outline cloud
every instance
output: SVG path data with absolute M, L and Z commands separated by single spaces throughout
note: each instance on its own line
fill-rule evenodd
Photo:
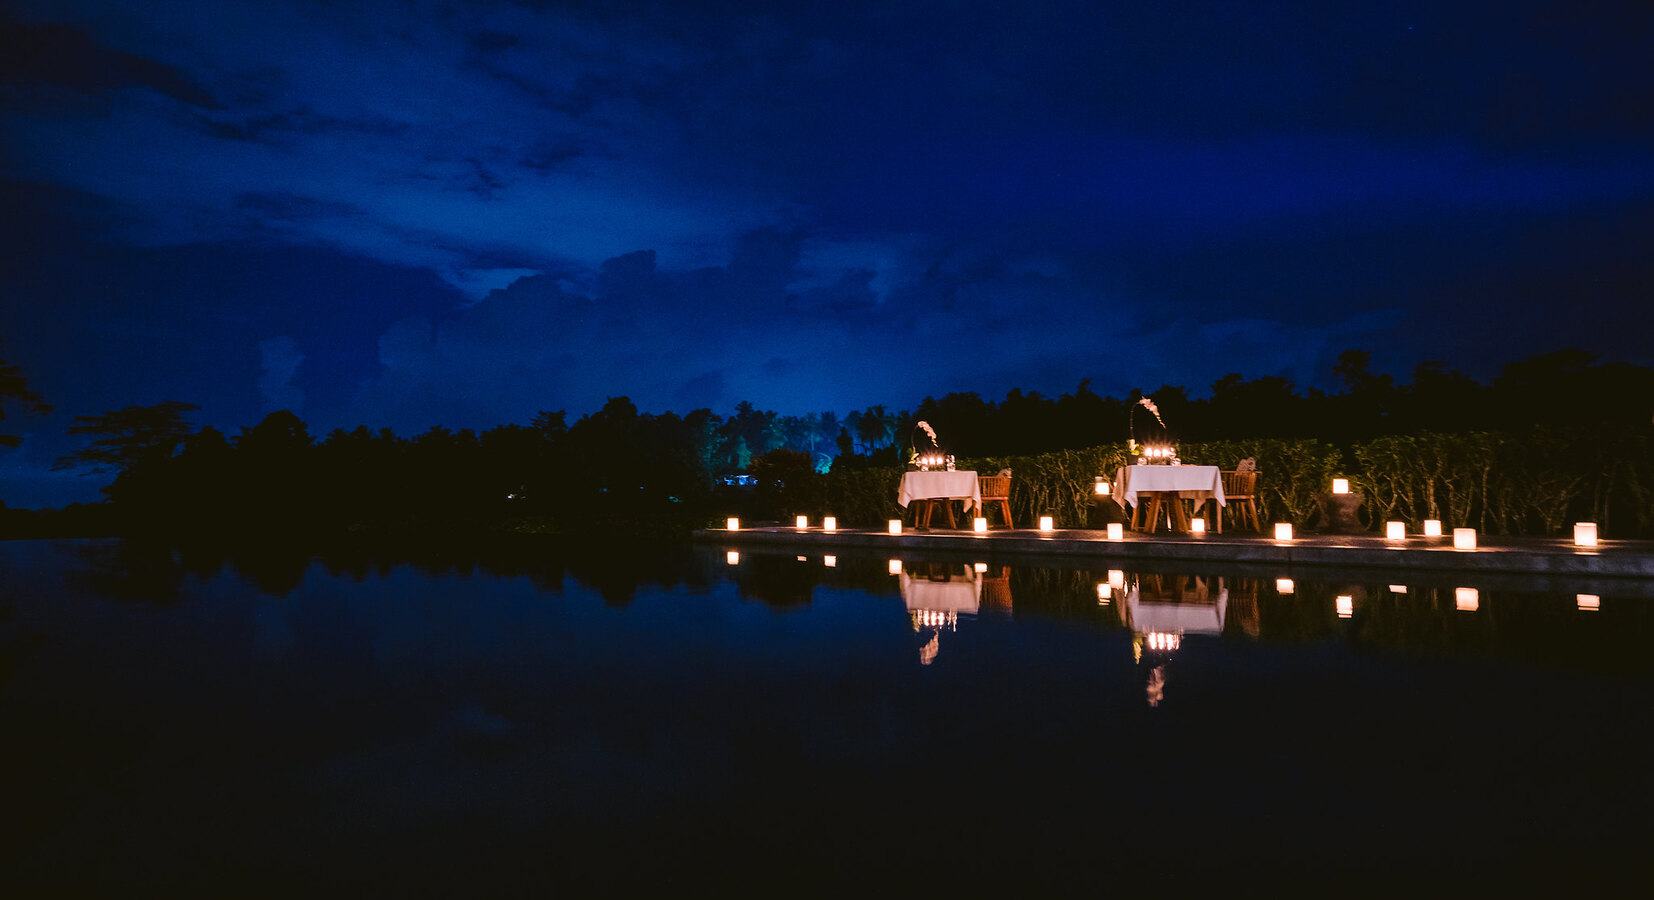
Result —
M 286 336 L 279 336 L 258 342 L 261 359 L 261 374 L 258 380 L 258 389 L 266 411 L 287 410 L 297 413 L 303 412 L 305 394 L 291 383 L 305 358 L 294 339 Z

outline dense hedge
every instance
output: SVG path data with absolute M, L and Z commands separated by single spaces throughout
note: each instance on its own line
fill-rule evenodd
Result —
M 1494 534 L 1559 534 L 1575 520 L 1597 521 L 1606 533 L 1621 537 L 1648 536 L 1654 523 L 1654 439 L 1643 433 L 1600 434 L 1584 437 L 1538 428 L 1524 434 L 1481 432 L 1379 437 L 1345 449 L 1314 439 L 1258 439 L 1182 445 L 1179 450 L 1184 463 L 1232 468 L 1242 459 L 1253 458 L 1259 471 L 1259 513 L 1263 521 L 1289 521 L 1302 528 L 1315 526 L 1318 500 L 1335 476 L 1347 476 L 1366 497 L 1363 516 L 1375 531 L 1387 520 L 1401 519 L 1415 528 L 1426 518 L 1440 519 L 1445 527 L 1470 526 Z M 959 467 L 989 473 L 1013 469 L 1011 504 L 1015 521 L 1025 527 L 1044 514 L 1054 515 L 1058 528 L 1086 527 L 1095 476 L 1112 474 L 1127 461 L 1124 445 L 1108 445 L 1049 453 L 959 460 Z M 784 521 L 794 515 L 835 515 L 845 527 L 875 527 L 903 513 L 895 501 L 902 469 L 893 465 L 816 474 L 801 465 L 783 473 L 765 460 L 754 466 L 764 487 L 762 512 Z

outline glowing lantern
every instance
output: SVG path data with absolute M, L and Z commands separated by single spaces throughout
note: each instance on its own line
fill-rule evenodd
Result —
M 1388 590 L 1392 593 L 1401 594 L 1405 594 L 1409 591 L 1406 585 L 1390 584 L 1392 585 L 1388 585 Z
M 986 518 L 981 516 L 973 518 L 973 532 L 980 534 L 985 534 L 988 529 L 988 523 Z
M 1576 546 L 1585 547 L 1598 547 L 1597 525 L 1593 522 L 1580 522 L 1574 524 L 1574 542 Z
M 1332 493 L 1337 494 L 1346 494 L 1350 493 L 1349 480 L 1344 478 L 1336 478 L 1332 480 Z
M 830 555 L 825 555 L 823 558 L 824 567 L 836 567 L 837 561 L 836 556 Z
M 1046 515 L 1039 518 L 1039 530 L 1043 532 L 1051 532 L 1054 528 L 1054 520 L 1052 516 Z
M 739 517 L 729 517 L 726 521 L 726 530 L 735 531 L 739 530 L 740 526 Z
M 1579 611 L 1595 612 L 1600 610 L 1600 599 L 1599 595 L 1579 594 L 1575 596 Z
M 982 562 L 978 562 L 973 565 L 973 571 L 978 574 L 984 574 L 987 570 L 987 564 Z
M 1291 541 L 1293 538 L 1293 529 L 1291 523 L 1276 523 L 1274 526 L 1274 539 L 1280 541 Z
M 1440 520 L 1428 519 L 1423 521 L 1423 535 L 1427 537 L 1438 537 L 1442 536 L 1442 526 Z
M 826 532 L 832 532 L 836 530 L 836 518 L 832 516 L 826 516 L 823 520 L 823 530 Z
M 1474 529 L 1468 528 L 1454 528 L 1453 533 L 1453 544 L 1456 550 L 1476 550 L 1476 533 Z
M 1110 486 L 1109 482 L 1105 481 L 1103 477 L 1099 476 L 1094 479 L 1094 491 L 1096 495 L 1106 495 L 1110 493 Z
M 1353 615 L 1353 595 L 1340 595 L 1335 598 L 1336 611 L 1339 618 L 1351 618 Z
M 802 530 L 808 527 L 807 523 L 808 521 L 807 516 L 800 515 L 795 518 L 795 527 Z
M 1457 609 L 1463 611 L 1477 611 L 1479 607 L 1479 591 L 1474 588 L 1459 587 L 1455 589 L 1455 601 Z
M 1202 517 L 1196 517 L 1191 519 L 1190 525 L 1191 527 L 1191 533 L 1198 535 L 1204 534 L 1206 530 L 1206 520 Z
M 1401 540 L 1405 538 L 1406 534 L 1405 523 L 1400 521 L 1388 521 L 1386 524 L 1386 539 L 1391 540 Z
M 888 532 L 893 535 L 900 535 L 902 528 L 901 520 L 897 519 L 888 520 Z
M 1293 580 L 1289 578 L 1278 578 L 1276 581 L 1276 589 L 1279 594 L 1285 595 L 1294 593 L 1295 587 Z
M 1107 539 L 1111 541 L 1119 541 L 1123 539 L 1123 523 L 1109 523 L 1107 526 Z

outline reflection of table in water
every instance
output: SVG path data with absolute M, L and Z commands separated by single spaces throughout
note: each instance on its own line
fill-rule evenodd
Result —
M 904 567 L 899 577 L 900 590 L 915 632 L 927 628 L 934 629 L 929 641 L 919 651 L 921 665 L 931 665 L 939 651 L 940 631 L 957 627 L 957 619 L 960 614 L 975 616 L 980 608 L 983 580 L 968 567 L 930 565 L 913 572 Z

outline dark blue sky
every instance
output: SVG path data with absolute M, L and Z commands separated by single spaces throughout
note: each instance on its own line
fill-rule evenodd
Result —
M 14 0 L 0 3 L 0 190 L 5 201 L 0 349 L 58 409 L 50 418 L 4 420 L 26 443 L 0 455 L 0 497 L 16 507 L 96 498 L 97 480 L 40 473 L 73 445 L 63 434 L 73 416 L 174 399 L 201 405 L 196 422 L 233 430 L 287 407 L 313 427 L 484 428 L 563 408 L 574 418 L 623 393 L 645 411 L 731 410 L 741 400 L 788 413 L 913 404 L 952 391 L 1070 391 L 1085 377 L 1100 394 L 1181 383 L 1197 395 L 1228 371 L 1330 388 L 1335 354 L 1355 347 L 1398 376 L 1431 359 L 1485 380 L 1507 361 L 1575 345 L 1609 360 L 1654 365 L 1648 336 L 1654 268 L 1654 19 L 1645 3 L 1068 3 L 1010 2 L 663 3 Z

